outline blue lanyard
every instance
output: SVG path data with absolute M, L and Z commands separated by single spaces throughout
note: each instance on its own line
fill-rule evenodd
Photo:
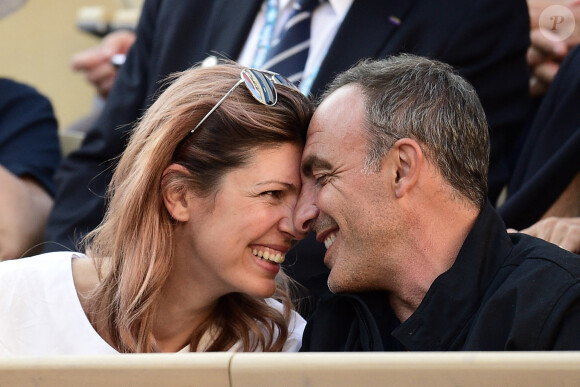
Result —
M 318 74 L 320 67 L 321 66 L 317 66 L 316 68 L 312 70 L 308 76 L 302 79 L 299 85 L 299 88 L 302 93 L 303 94 L 307 96 L 310 92 L 313 83 Z
M 258 44 L 252 67 L 256 68 L 260 68 L 264 63 L 273 38 L 274 31 L 278 15 L 278 0 L 268 0 L 267 4 L 264 27 L 263 27 L 259 37 Z

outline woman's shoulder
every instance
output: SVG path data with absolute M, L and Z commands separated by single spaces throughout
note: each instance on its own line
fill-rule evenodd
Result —
M 274 308 L 280 312 L 280 313 L 284 313 L 284 305 L 279 301 L 273 298 L 267 298 L 265 300 L 268 305 Z M 291 318 L 298 320 L 305 321 L 302 317 L 296 310 L 292 309 L 291 312 Z
M 73 280 L 75 287 L 81 298 L 81 303 L 83 303 L 83 307 L 85 307 L 84 302 L 84 297 L 92 291 L 99 284 L 99 279 L 96 268 L 92 259 L 90 259 L 85 256 L 78 256 L 74 258 L 82 258 L 80 259 L 73 259 L 71 263 Z
M 288 329 L 288 338 L 282 350 L 284 352 L 295 352 L 299 350 L 301 346 L 303 332 L 306 326 L 306 322 L 302 316 L 294 310 L 290 310 L 290 319 Z M 265 299 L 270 306 L 278 310 L 279 312 L 284 313 L 284 307 L 282 303 L 272 298 Z
M 58 284 L 59 288 L 71 278 L 72 269 L 70 264 L 74 257 L 85 257 L 81 254 L 72 252 L 53 252 L 44 254 L 12 260 L 0 262 L 0 289 L 8 290 L 11 289 L 18 289 L 21 294 L 28 291 L 32 294 L 36 294 L 42 288 L 51 288 Z
M 7 278 L 19 273 L 26 274 L 27 276 L 34 275 L 34 273 L 43 274 L 44 277 L 49 273 L 54 271 L 63 264 L 68 264 L 74 255 L 80 255 L 79 253 L 69 252 L 52 252 L 50 253 L 43 254 L 0 262 L 0 276 L 6 276 Z
M 74 284 L 72 267 L 78 263 L 92 262 L 82 254 L 70 252 L 44 254 L 28 258 L 24 258 L 11 262 L 0 262 L 0 327 L 0 354 L 23 354 L 36 355 L 59 354 L 83 354 L 116 353 L 94 330 L 83 309 Z

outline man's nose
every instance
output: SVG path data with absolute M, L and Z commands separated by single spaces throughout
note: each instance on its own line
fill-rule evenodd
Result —
M 281 219 L 278 225 L 279 228 L 289 239 L 298 241 L 303 239 L 306 237 L 307 233 L 295 228 L 292 217 L 294 216 L 290 215 Z
M 298 231 L 304 233 L 308 232 L 312 221 L 316 219 L 320 212 L 315 202 L 316 193 L 312 183 L 310 182 L 303 182 L 302 187 L 294 213 L 294 228 Z

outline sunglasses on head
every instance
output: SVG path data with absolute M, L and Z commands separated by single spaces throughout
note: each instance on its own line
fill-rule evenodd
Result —
M 275 85 L 282 85 L 290 88 L 298 92 L 300 92 L 297 86 L 285 77 L 279 74 L 265 70 L 261 70 L 250 68 L 244 68 L 240 74 L 240 79 L 215 105 L 200 121 L 190 132 L 188 136 L 194 133 L 203 123 L 223 102 L 239 85 L 244 84 L 254 98 L 259 102 L 267 106 L 274 106 L 277 102 L 278 95 Z

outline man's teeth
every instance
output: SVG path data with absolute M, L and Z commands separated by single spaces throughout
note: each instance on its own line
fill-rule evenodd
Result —
M 326 249 L 331 248 L 329 247 L 333 244 L 337 237 L 337 234 L 334 233 L 330 235 L 324 240 L 324 242 Z
M 279 264 L 284 262 L 285 258 L 285 254 L 277 253 L 271 253 L 267 251 L 260 251 L 256 249 L 253 249 L 252 252 L 254 255 L 264 260 L 266 260 L 277 263 Z

